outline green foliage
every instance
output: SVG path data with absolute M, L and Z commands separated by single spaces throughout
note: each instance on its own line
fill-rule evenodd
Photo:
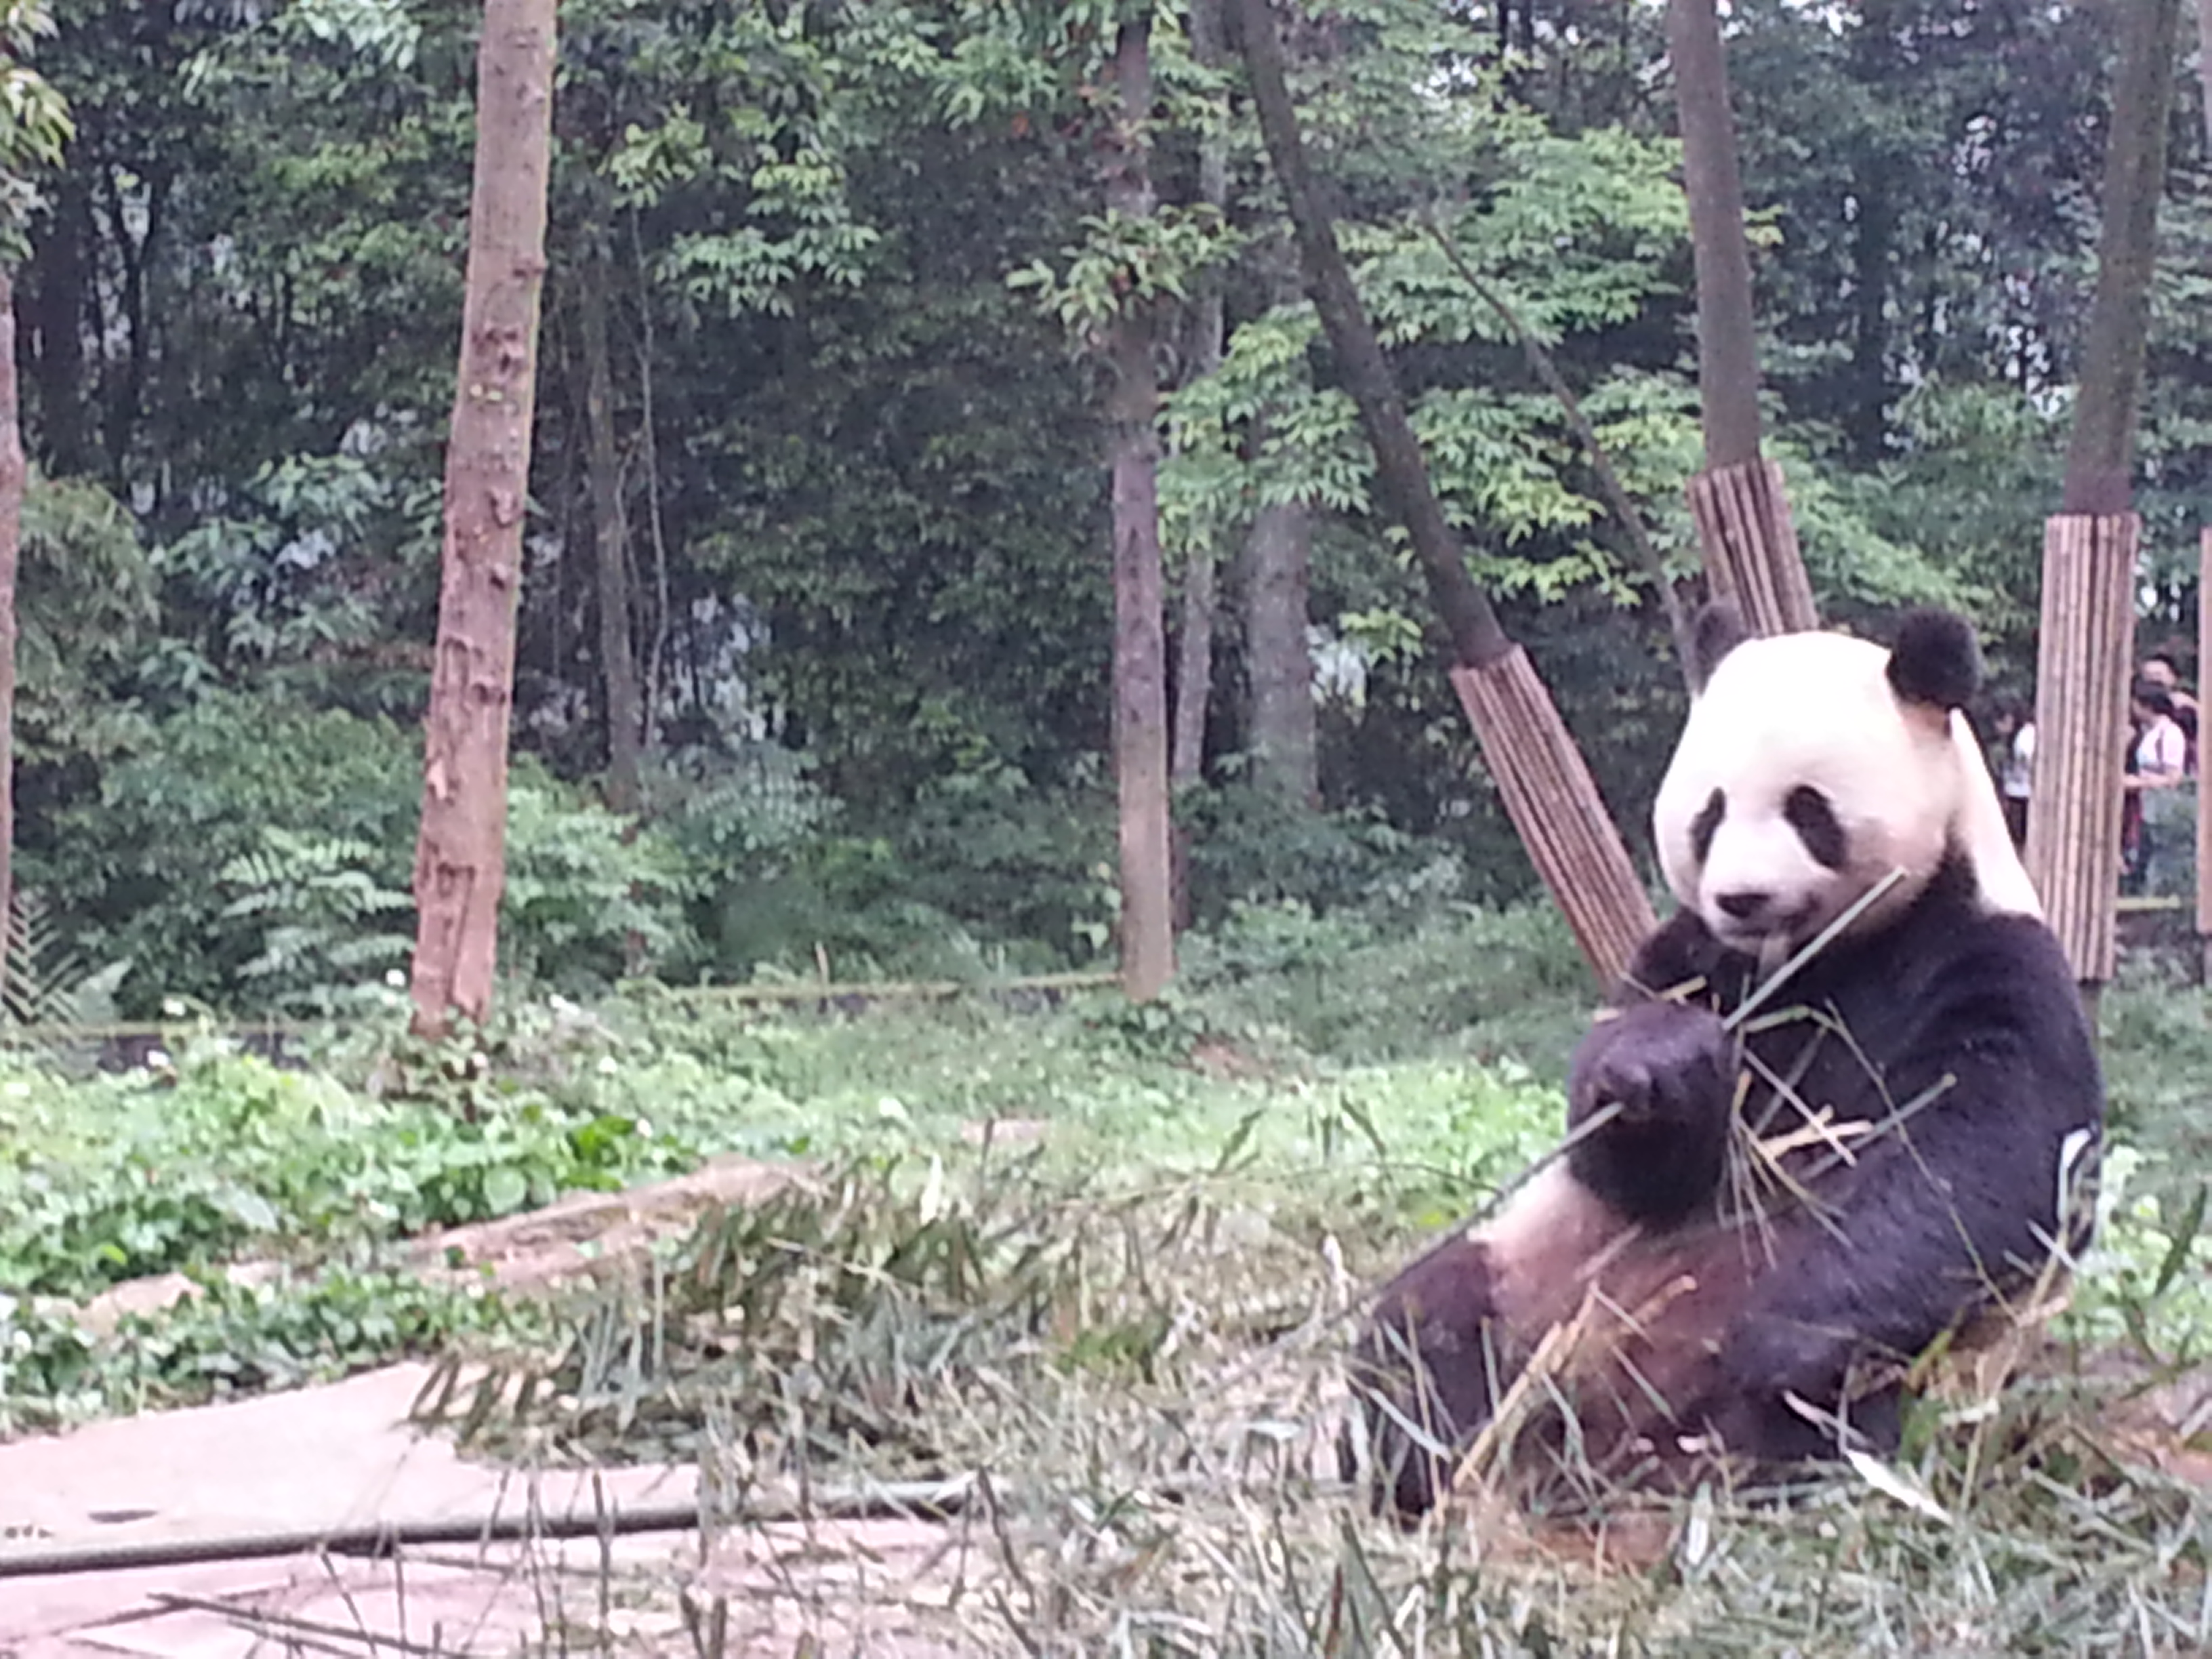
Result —
M 377 1101 L 324 1077 L 285 1071 L 207 1042 L 188 1040 L 155 1072 L 71 1085 L 52 1074 L 12 1066 L 0 1090 L 0 1280 L 24 1295 L 81 1297 L 124 1279 L 169 1271 L 203 1271 L 258 1251 L 331 1260 L 436 1226 L 488 1219 L 549 1202 L 568 1189 L 606 1188 L 684 1156 L 628 1120 L 562 1109 L 516 1081 L 482 1091 L 465 1117 L 434 1098 Z
M 504 970 L 524 983 L 542 983 L 570 990 L 600 986 L 645 965 L 681 972 L 693 946 L 684 909 L 693 893 L 693 876 L 678 846 L 653 825 L 639 826 L 546 778 L 517 769 L 510 781 L 501 944 Z
M 447 1350 L 459 1342 L 529 1337 L 544 1327 L 534 1310 L 511 1305 L 482 1287 L 447 1288 L 401 1273 L 332 1268 L 305 1279 L 242 1283 L 211 1277 L 175 1308 L 158 1316 L 128 1314 L 106 1333 L 93 1331 L 66 1310 L 0 1296 L 0 1433 L 54 1429 L 88 1417 L 131 1414 L 335 1380 L 354 1370 Z
M 220 913 L 227 920 L 262 918 L 266 927 L 260 951 L 238 970 L 273 1010 L 293 1013 L 333 1015 L 357 1002 L 363 981 L 396 972 L 413 942 L 399 917 L 412 918 L 412 895 L 381 885 L 376 872 L 378 849 L 366 842 L 327 839 L 264 826 L 260 849 L 227 863 L 219 878 L 235 895 Z
M 99 1024 L 114 1021 L 114 991 L 130 966 L 126 961 L 111 963 L 95 972 L 87 972 L 82 959 L 41 896 L 21 886 L 11 892 L 11 908 L 6 938 L 6 974 L 0 993 L 8 1019 L 21 1024 Z
M 420 739 L 394 724 L 262 696 L 214 692 L 146 726 L 131 749 L 101 770 L 97 793 L 59 811 L 49 834 L 23 848 L 23 878 L 47 896 L 88 960 L 131 962 L 125 1006 L 149 1012 L 172 994 L 220 1005 L 240 999 L 245 966 L 266 952 L 266 930 L 244 914 L 229 912 L 224 872 L 264 855 L 272 832 L 312 844 L 375 850 L 360 869 L 368 887 L 391 892 L 406 884 L 420 792 Z M 309 927 L 326 925 L 328 915 L 281 919 Z
M 0 6 L 0 258 L 13 264 L 27 252 L 26 225 L 40 198 L 31 179 L 39 169 L 60 166 L 64 146 L 75 135 L 74 123 L 64 98 L 28 62 L 40 40 L 54 33 L 54 21 L 44 0 L 5 0 Z
M 1188 298 L 1196 279 L 1234 252 L 1235 241 L 1210 204 L 1188 210 L 1170 206 L 1139 219 L 1116 210 L 1084 216 L 1085 242 L 1063 251 L 1065 271 L 1042 259 L 1009 275 L 1008 285 L 1018 291 L 1034 291 L 1037 306 L 1090 349 L 1103 349 L 1105 328 L 1126 309 Z
M 70 769 L 106 760 L 137 734 L 143 720 L 130 695 L 148 658 L 167 653 L 171 643 L 158 635 L 157 578 L 130 515 L 106 489 L 88 480 L 34 477 L 27 487 L 22 509 L 16 647 L 19 683 L 15 728 L 21 804 L 34 812 Z

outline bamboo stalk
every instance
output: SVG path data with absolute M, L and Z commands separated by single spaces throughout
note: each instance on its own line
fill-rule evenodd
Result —
M 2100 985 L 2112 978 L 2116 961 L 2116 924 L 2127 691 L 2132 646 L 2133 577 L 2141 526 L 2137 514 L 2056 514 L 2046 522 L 2040 616 L 2035 743 L 2027 864 L 2054 932 L 2083 985 Z

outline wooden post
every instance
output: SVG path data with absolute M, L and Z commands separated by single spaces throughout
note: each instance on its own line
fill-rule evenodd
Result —
M 2208 810 L 2208 792 L 2202 779 L 2203 734 L 2199 729 L 2199 779 L 2197 782 L 2197 838 L 2195 884 L 2196 927 L 2203 951 L 2203 976 L 2205 983 L 2212 984 L 2212 810 Z M 2207 671 L 2212 669 L 2212 526 L 2200 531 L 2200 568 L 2197 629 L 2198 686 L 2201 702 Z M 2212 51 L 2212 0 L 2204 0 L 2206 50 Z M 2212 63 L 2206 65 L 2208 98 L 2212 96 Z M 2207 122 L 2212 124 L 2212 109 L 2208 109 Z
M 2132 653 L 2133 587 L 2141 520 L 2130 513 L 2107 515 L 2059 514 L 2046 521 L 2039 630 L 2035 744 L 2027 863 L 2047 915 L 2088 999 L 2113 973 L 2127 703 Z
M 1502 657 L 1484 665 L 1455 665 L 1449 676 L 1474 728 L 1509 815 L 1558 902 L 1586 958 L 1603 984 L 1613 985 L 1657 921 L 1624 844 L 1584 763 L 1524 650 L 1516 644 Z

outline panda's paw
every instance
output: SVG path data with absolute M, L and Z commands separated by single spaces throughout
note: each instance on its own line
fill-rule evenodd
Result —
M 1707 1009 L 1674 1001 L 1650 1001 L 1619 1011 L 1591 1030 L 1577 1051 L 1569 1078 L 1570 1125 L 1577 1127 L 1607 1107 L 1618 1108 L 1617 1121 L 1623 1127 L 1711 1132 L 1724 1122 L 1734 1097 L 1736 1044 L 1720 1018 Z

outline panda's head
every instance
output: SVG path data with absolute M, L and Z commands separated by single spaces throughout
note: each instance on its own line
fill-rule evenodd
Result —
M 1897 871 L 1899 878 L 1851 921 L 1852 933 L 1877 930 L 1919 896 L 1950 854 L 1964 860 L 1986 909 L 2039 914 L 2036 897 L 2011 843 L 1992 783 L 1962 709 L 1979 685 L 1981 659 L 1971 624 L 1946 611 L 1917 611 L 1902 620 L 1893 649 L 1833 632 L 1747 639 L 1734 610 L 1714 605 L 1698 618 L 1692 713 L 1654 807 L 1657 848 L 1670 888 L 1727 945 L 1760 956 L 1806 943 Z

